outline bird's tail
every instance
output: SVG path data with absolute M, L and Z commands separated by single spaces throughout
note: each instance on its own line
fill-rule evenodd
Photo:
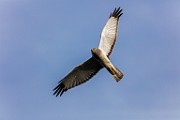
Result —
M 111 63 L 110 63 L 107 68 L 105 65 L 105 67 L 111 74 L 118 83 L 123 77 L 123 73 Z

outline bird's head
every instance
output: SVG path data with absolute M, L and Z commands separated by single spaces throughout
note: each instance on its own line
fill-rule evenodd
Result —
M 102 50 L 97 48 L 92 48 L 91 51 L 92 55 L 96 58 L 99 58 L 101 56 L 102 52 Z
M 97 55 L 101 54 L 102 51 L 100 49 L 96 48 L 92 48 L 91 50 L 92 54 L 99 54 Z

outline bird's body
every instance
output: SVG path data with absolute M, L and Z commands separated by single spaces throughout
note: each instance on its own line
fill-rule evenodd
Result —
M 123 76 L 123 73 L 120 71 L 110 62 L 109 57 L 111 53 L 115 43 L 117 34 L 118 23 L 119 17 L 123 14 L 122 12 L 122 8 L 121 10 L 120 7 L 118 9 L 114 8 L 116 9 L 110 15 L 109 19 L 106 24 L 102 31 L 101 36 L 99 47 L 91 49 L 92 57 L 82 64 L 76 67 L 64 78 L 60 81 L 59 80 L 59 84 L 54 88 L 54 95 L 58 96 L 59 95 L 61 96 L 63 93 L 69 89 L 81 84 L 87 81 L 93 77 L 98 71 L 104 67 L 110 72 L 117 82 L 121 80 Z
M 116 68 L 110 61 L 108 57 L 104 54 L 102 50 L 97 48 L 93 48 L 91 51 L 94 58 L 104 67 L 108 70 L 115 79 L 117 82 L 122 79 L 123 75 L 123 73 Z

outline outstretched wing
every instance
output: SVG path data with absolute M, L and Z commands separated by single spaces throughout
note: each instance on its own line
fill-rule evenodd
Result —
M 95 75 L 102 67 L 92 56 L 91 58 L 87 60 L 87 61 L 80 65 L 74 68 L 65 78 L 58 82 L 60 83 L 55 87 L 53 91 L 55 91 L 54 94 L 54 95 L 58 96 L 59 95 L 61 96 L 63 93 L 64 92 L 71 88 L 72 88 L 81 84 L 87 81 Z
M 120 7 L 117 9 L 115 8 L 113 12 L 112 14 L 111 12 L 109 19 L 106 24 L 102 31 L 100 41 L 99 47 L 98 48 L 102 50 L 108 57 L 111 53 L 116 40 L 116 36 L 117 32 L 118 24 L 119 17 L 124 13 L 122 13 L 122 9 L 120 9 Z

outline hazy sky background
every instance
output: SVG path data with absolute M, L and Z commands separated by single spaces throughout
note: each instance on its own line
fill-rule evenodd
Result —
M 130 0 L 77 0 L 75 1 L 65 0 L 0 0 L 0 120 L 180 120 L 180 24 L 180 0 L 138 0 L 134 1 Z M 104 69 L 102 70 L 88 82 L 64 93 L 62 97 L 57 97 L 53 96 L 52 89 L 57 85 L 58 81 L 70 72 L 74 67 L 88 59 L 91 55 L 90 49 L 98 46 L 101 31 L 108 19 L 110 13 L 118 6 L 122 6 L 124 15 L 120 18 L 117 42 L 111 58 L 112 62 L 125 74 L 124 78 L 117 84 L 112 76 Z

